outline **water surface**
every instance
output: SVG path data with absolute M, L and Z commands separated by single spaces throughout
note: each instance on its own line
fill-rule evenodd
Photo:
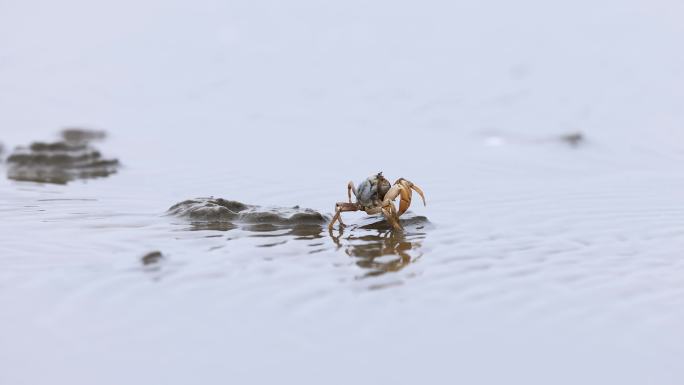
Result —
M 684 279 L 683 164 L 684 150 L 682 11 L 677 2 L 582 2 L 563 5 L 495 1 L 465 6 L 432 1 L 419 6 L 394 3 L 320 5 L 307 1 L 262 4 L 204 1 L 197 5 L 118 2 L 101 6 L 75 0 L 52 5 L 6 5 L 0 13 L 0 106 L 0 134 L 5 160 L 15 153 L 42 160 L 30 143 L 47 143 L 49 156 L 58 151 L 61 167 L 28 167 L 31 177 L 17 177 L 16 161 L 0 163 L 0 384 L 274 383 L 363 383 L 680 384 L 684 379 Z M 405 176 L 426 191 L 427 207 L 416 201 L 404 218 L 405 233 L 396 233 L 364 213 L 343 213 L 347 229 L 328 231 L 326 223 L 337 201 L 346 201 L 346 185 L 381 171 L 390 181 Z M 168 212 L 175 204 L 210 198 L 249 204 L 217 218 Z M 89 128 L 92 135 L 79 135 L 72 128 Z

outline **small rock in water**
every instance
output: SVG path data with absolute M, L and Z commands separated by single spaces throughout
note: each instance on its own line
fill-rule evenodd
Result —
M 60 184 L 64 184 L 77 179 L 86 179 L 106 177 L 116 172 L 119 166 L 118 159 L 105 159 L 97 149 L 82 141 L 62 141 L 49 143 L 41 142 L 34 142 L 27 148 L 18 148 L 7 158 L 8 166 L 8 178 L 13 180 Z
M 577 146 L 585 140 L 584 135 L 580 132 L 574 132 L 576 133 L 571 133 L 563 135 L 560 137 L 561 141 L 565 142 L 573 147 Z
M 154 251 L 144 255 L 141 259 L 143 265 L 151 265 L 155 264 L 159 262 L 164 258 L 163 254 L 159 251 Z

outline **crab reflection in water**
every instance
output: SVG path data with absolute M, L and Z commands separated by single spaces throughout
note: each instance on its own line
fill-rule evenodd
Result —
M 392 231 L 386 221 L 380 221 L 369 225 L 353 227 L 346 237 L 343 229 L 335 235 L 333 231 L 329 231 L 329 235 L 337 247 L 344 250 L 347 255 L 356 258 L 356 266 L 369 271 L 361 277 L 371 277 L 399 271 L 422 257 L 422 242 L 425 237 L 425 233 L 412 231 L 408 232 Z M 418 225 L 410 230 L 422 230 L 428 222 L 426 217 L 413 217 L 407 220 L 402 220 L 404 226 Z

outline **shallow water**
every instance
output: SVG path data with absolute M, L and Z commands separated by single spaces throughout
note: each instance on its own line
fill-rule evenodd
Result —
M 0 207 L 0 384 L 243 383 L 501 383 L 680 384 L 684 379 L 684 276 L 683 135 L 684 57 L 678 46 L 682 30 L 679 3 L 585 2 L 555 10 L 534 2 L 458 6 L 434 2 L 416 10 L 400 4 L 356 4 L 365 11 L 338 6 L 326 10 L 306 1 L 262 7 L 247 2 L 174 5 L 161 14 L 154 6 L 123 3 L 97 9 L 85 2 L 73 1 L 44 6 L 42 13 L 17 3 L 0 14 L 2 41 L 0 138 L 7 156 L 29 143 L 67 140 L 96 149 L 103 159 L 118 159 L 115 171 L 94 179 L 71 173 L 64 184 L 12 179 L 12 162 L 0 163 Z M 345 229 L 329 232 L 326 225 L 336 202 L 346 200 L 346 184 L 381 171 L 391 180 L 406 176 L 426 191 L 427 207 L 414 200 L 400 235 L 362 213 L 344 213 Z M 205 204 L 202 196 L 254 204 L 245 212 L 193 215 L 168 209 L 188 199 Z M 107 135 L 59 137 L 62 126 L 106 130 Z M 310 220 L 290 220 L 309 207 Z M 123 31 L 116 15 L 132 17 Z M 28 24 L 52 31 L 46 37 Z

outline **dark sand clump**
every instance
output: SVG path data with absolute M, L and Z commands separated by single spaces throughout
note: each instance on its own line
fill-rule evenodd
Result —
M 568 144 L 573 147 L 577 147 L 585 141 L 585 137 L 584 136 L 581 132 L 573 132 L 575 133 L 570 133 L 560 136 L 560 140 Z
M 106 132 L 99 130 L 95 130 L 75 128 L 67 128 L 61 131 L 61 135 L 62 139 L 66 142 L 74 144 L 82 143 L 86 143 L 98 140 L 103 140 L 107 137 Z
M 64 184 L 77 179 L 86 179 L 106 177 L 116 172 L 120 162 L 116 159 L 105 159 L 98 150 L 90 145 L 85 139 L 88 135 L 80 136 L 78 140 L 74 139 L 75 130 L 70 130 L 70 134 L 64 137 L 70 136 L 73 140 L 54 142 L 34 142 L 30 146 L 17 148 L 8 158 L 8 178 L 13 180 L 60 184 Z M 99 138 L 103 136 L 94 135 Z
M 162 259 L 163 261 L 164 257 L 163 254 L 159 251 L 153 251 L 144 255 L 141 259 L 142 264 L 147 266 L 148 265 L 153 265 L 159 263 Z

